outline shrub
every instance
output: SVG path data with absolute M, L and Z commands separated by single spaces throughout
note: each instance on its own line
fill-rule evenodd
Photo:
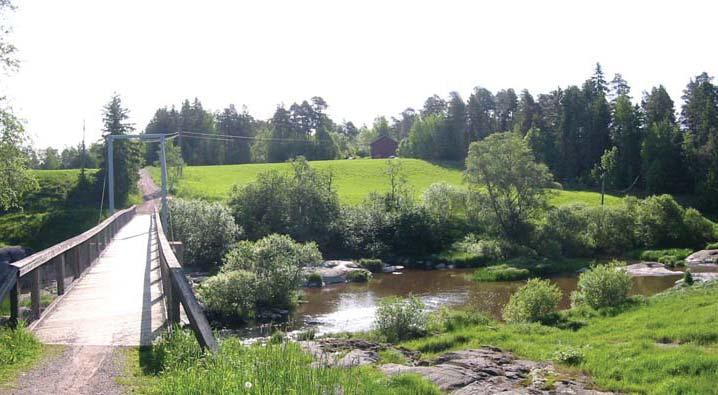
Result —
M 423 199 L 424 205 L 430 214 L 437 218 L 440 222 L 444 222 L 448 221 L 450 217 L 462 212 L 466 211 L 466 191 L 453 185 L 443 182 L 438 182 L 430 185 L 423 193 Z
M 684 284 L 689 285 L 690 285 L 694 284 L 694 280 L 692 274 L 690 270 L 686 270 L 684 273 L 683 280 L 684 280 Z
M 661 257 L 658 259 L 658 262 L 667 266 L 672 267 L 676 266 L 679 262 L 680 261 L 676 256 L 670 255 L 666 255 Z
M 587 210 L 588 220 L 588 225 L 586 231 L 586 237 L 590 242 L 594 250 L 601 253 L 618 254 L 632 249 L 636 243 L 633 232 L 626 230 L 631 230 L 635 228 L 635 219 L 633 213 L 624 205 L 614 207 L 593 207 Z
M 584 303 L 594 309 L 617 306 L 623 303 L 627 297 L 632 285 L 631 278 L 624 268 L 625 264 L 616 260 L 607 265 L 594 266 L 589 270 L 581 274 L 578 281 L 578 289 L 573 296 L 575 304 Z
M 546 220 L 541 229 L 540 244 L 547 242 L 559 243 L 561 255 L 568 256 L 585 256 L 590 254 L 594 248 L 594 242 L 585 234 L 589 224 L 588 207 L 584 204 L 577 203 L 553 208 L 547 213 Z
M 319 273 L 315 272 L 311 272 L 306 276 L 306 280 L 307 286 L 312 287 L 322 287 L 324 284 L 323 279 Z
M 714 243 L 710 243 L 705 246 L 705 249 L 710 250 L 714 249 L 718 249 L 718 242 Z
M 684 234 L 684 243 L 689 246 L 696 247 L 702 246 L 707 241 L 713 240 L 714 234 L 714 224 L 703 216 L 696 210 L 692 208 L 689 208 L 684 211 L 683 222 L 685 227 Z
M 578 365 L 582 363 L 584 359 L 584 355 L 581 351 L 570 347 L 564 350 L 556 351 L 553 356 L 553 360 L 561 363 L 573 366 Z
M 272 306 L 286 306 L 291 305 L 291 299 L 294 293 L 304 283 L 303 267 L 318 265 L 323 260 L 316 243 L 307 243 L 303 244 L 294 242 L 289 236 L 273 234 L 263 238 L 255 242 L 245 241 L 240 242 L 226 254 L 222 271 L 229 272 L 236 270 L 245 270 L 253 272 L 256 276 L 255 290 L 257 307 Z
M 356 263 L 362 268 L 368 270 L 373 273 L 379 273 L 383 272 L 384 264 L 380 259 L 361 259 Z
M 340 219 L 336 227 L 337 233 L 336 238 L 342 242 L 338 247 L 344 253 L 349 255 L 369 257 L 410 256 L 425 256 L 440 251 L 448 239 L 443 229 L 424 207 L 407 205 L 398 210 L 389 211 L 380 196 L 369 199 L 359 206 L 342 208 Z
M 684 216 L 684 209 L 669 195 L 661 195 L 657 196 L 651 196 L 638 203 L 637 218 L 637 236 L 645 247 L 657 247 L 675 245 L 681 242 L 684 237 L 685 233 L 683 220 Z
M 525 279 L 530 276 L 529 270 L 522 268 L 518 268 L 504 264 L 493 266 L 478 269 L 473 273 L 472 278 L 477 281 L 487 282 L 492 281 L 511 281 Z
M 531 279 L 512 296 L 503 311 L 503 318 L 510 323 L 535 322 L 547 315 L 557 310 L 562 294 L 558 287 L 547 280 L 535 279 Z
M 347 275 L 347 281 L 349 282 L 364 283 L 369 281 L 372 277 L 372 276 L 371 272 L 364 270 L 352 270 L 354 271 L 350 271 Z
M 232 189 L 228 203 L 238 223 L 244 227 L 249 239 L 258 239 L 273 233 L 287 234 L 299 241 L 316 241 L 321 244 L 327 243 L 331 237 L 331 229 L 340 212 L 338 195 L 331 182 L 331 174 L 317 171 L 311 168 L 306 160 L 302 158 L 292 162 L 293 174 L 284 174 L 277 171 L 271 171 L 260 174 L 255 181 L 240 187 L 236 186 Z
M 227 207 L 219 203 L 211 203 L 199 200 L 173 199 L 169 201 L 170 222 L 173 238 L 182 242 L 184 246 L 186 263 L 204 266 L 219 265 L 223 256 L 231 244 L 235 242 L 242 234 L 241 228 L 236 224 Z
M 251 272 L 243 270 L 233 270 L 235 271 L 222 272 L 205 280 L 201 285 L 198 290 L 199 297 L 205 305 L 208 311 L 219 316 L 224 319 L 239 320 L 244 320 L 253 316 L 256 300 L 256 286 L 257 278 L 255 274 Z
M 641 251 L 637 258 L 646 261 L 658 262 L 661 257 L 666 256 L 672 256 L 679 260 L 683 260 L 694 251 L 690 249 L 676 248 L 671 249 L 653 250 L 647 250 Z
M 385 337 L 387 341 L 392 342 L 409 339 L 426 333 L 427 319 L 427 315 L 425 311 L 425 305 L 417 298 L 412 296 L 408 298 L 390 297 L 381 299 L 378 306 L 374 323 L 375 330 L 381 335 Z

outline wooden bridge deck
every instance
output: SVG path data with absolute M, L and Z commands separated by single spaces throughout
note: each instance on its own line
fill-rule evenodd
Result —
M 50 313 L 34 326 L 34 332 L 42 342 L 49 344 L 123 346 L 149 345 L 158 331 L 162 328 L 166 321 L 156 241 L 150 234 L 151 215 L 138 214 L 122 228 L 101 255 L 98 262 L 85 273 Z

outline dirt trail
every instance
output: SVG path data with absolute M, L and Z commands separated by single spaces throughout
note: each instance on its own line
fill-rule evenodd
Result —
M 144 203 L 138 207 L 138 212 L 148 214 L 152 213 L 152 207 L 160 207 L 161 188 L 156 185 L 152 179 L 147 169 L 145 167 L 139 171 L 140 178 L 138 182 L 138 187 L 143 195 Z
M 15 383 L 9 388 L 0 389 L 0 394 L 55 394 L 62 395 L 67 394 L 92 395 L 90 394 L 112 395 L 124 393 L 123 388 L 115 381 L 115 377 L 122 376 L 125 369 L 121 348 L 104 346 L 66 346 L 63 351 L 41 362 L 34 368 L 27 372 L 20 375 Z

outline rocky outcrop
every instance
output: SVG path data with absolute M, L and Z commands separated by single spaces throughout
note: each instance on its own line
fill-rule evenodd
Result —
M 393 348 L 405 356 L 410 360 L 418 359 L 420 353 L 387 344 L 371 342 L 359 339 L 344 339 L 324 338 L 311 341 L 303 341 L 299 343 L 302 348 L 313 356 L 315 363 L 327 366 L 350 367 L 377 363 L 379 360 L 379 351 L 391 348 Z
M 690 274 L 693 279 L 694 283 L 710 282 L 718 280 L 718 272 L 698 272 Z M 681 279 L 676 281 L 676 285 L 682 285 L 685 280 Z
M 347 276 L 350 272 L 357 271 L 369 272 L 365 269 L 358 267 L 358 265 L 351 261 L 331 260 L 323 262 L 320 266 L 305 269 L 306 274 L 316 273 L 320 276 L 324 285 L 343 283 L 347 283 Z
M 714 265 L 718 264 L 718 248 L 713 250 L 704 250 L 698 251 L 686 257 L 685 261 L 687 265 Z
M 675 276 L 681 275 L 684 273 L 677 271 L 672 271 L 666 268 L 666 266 L 662 264 L 654 262 L 642 262 L 640 263 L 634 264 L 626 266 L 625 268 L 628 274 L 632 276 Z
M 435 383 L 441 390 L 460 395 L 489 394 L 538 394 L 561 393 L 604 394 L 590 389 L 586 384 L 578 381 L 561 379 L 555 372 L 551 364 L 517 359 L 511 354 L 492 347 L 485 347 L 478 349 L 450 352 L 439 357 L 428 366 L 409 366 L 394 364 L 380 365 L 380 370 L 389 376 L 404 373 L 416 373 Z

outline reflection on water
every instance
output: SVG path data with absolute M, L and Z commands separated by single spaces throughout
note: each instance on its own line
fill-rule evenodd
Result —
M 501 282 L 476 282 L 468 278 L 473 269 L 454 269 L 433 271 L 407 270 L 400 274 L 376 274 L 373 280 L 365 284 L 348 284 L 334 285 L 318 289 L 308 289 L 304 291 L 307 303 L 300 305 L 294 315 L 295 329 L 305 329 L 312 326 L 319 333 L 369 330 L 372 324 L 377 302 L 380 298 L 390 296 L 406 296 L 412 294 L 420 298 L 432 310 L 443 306 L 478 310 L 498 319 L 511 294 L 525 283 L 521 281 Z M 634 278 L 632 294 L 651 295 L 671 287 L 677 279 L 675 276 Z M 572 276 L 550 278 L 564 293 L 560 308 L 568 308 L 570 293 L 576 289 L 577 278 Z

